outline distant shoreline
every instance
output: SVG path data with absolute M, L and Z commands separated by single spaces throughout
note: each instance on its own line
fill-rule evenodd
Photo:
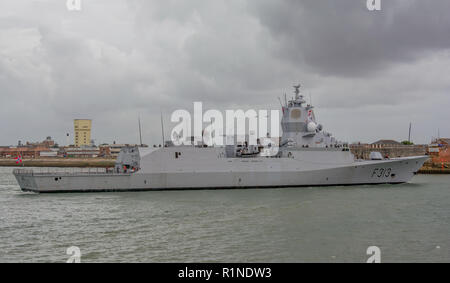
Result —
M 110 168 L 114 167 L 115 163 L 115 159 L 101 158 L 41 158 L 37 159 L 25 159 L 23 164 L 16 164 L 15 159 L 0 159 L 0 167 L 67 167 L 90 168 Z M 429 165 L 425 165 L 417 172 L 420 174 L 450 174 L 450 168 L 444 168 L 430 167 Z
M 423 166 L 418 172 L 420 174 L 450 174 L 450 168 L 443 168 L 445 169 L 439 168 L 432 168 Z
M 24 159 L 22 164 L 16 164 L 15 159 L 0 159 L 0 166 L 3 167 L 69 167 L 92 168 L 92 167 L 99 168 L 103 168 L 114 167 L 115 159 L 99 158 L 45 158 L 47 159 L 42 158 L 38 159 Z

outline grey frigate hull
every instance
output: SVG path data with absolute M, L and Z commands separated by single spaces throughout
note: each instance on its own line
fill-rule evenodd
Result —
M 428 157 L 424 156 L 374 161 L 357 161 L 345 164 L 334 165 L 304 161 L 301 163 L 293 158 L 285 159 L 259 158 L 250 160 L 234 158 L 215 163 L 215 169 L 208 162 L 204 162 L 203 166 L 196 164 L 195 170 L 180 161 L 177 167 L 171 168 L 164 167 L 152 172 L 120 173 L 40 173 L 27 170 L 16 170 L 14 174 L 22 190 L 41 193 L 64 192 L 134 191 L 201 189 L 269 188 L 290 187 L 316 186 L 356 185 L 365 184 L 395 184 L 408 182 L 420 168 Z

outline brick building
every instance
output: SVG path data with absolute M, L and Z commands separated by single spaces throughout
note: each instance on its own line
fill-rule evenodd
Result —
M 47 137 L 44 141 L 32 143 L 27 141 L 24 145 L 20 143 L 16 146 L 6 146 L 0 147 L 0 158 L 16 158 L 20 155 L 24 158 L 37 158 L 41 156 L 41 152 L 52 152 L 51 148 L 56 146 L 55 142 L 50 138 L 52 137 Z
M 360 144 L 362 143 L 355 144 L 351 144 L 350 148 L 355 157 L 359 159 L 369 159 L 370 152 L 376 151 L 381 153 L 383 157 L 390 157 L 388 158 L 413 156 L 424 155 L 427 153 L 427 145 L 405 145 L 401 143 L 394 140 L 380 140 L 370 144 Z

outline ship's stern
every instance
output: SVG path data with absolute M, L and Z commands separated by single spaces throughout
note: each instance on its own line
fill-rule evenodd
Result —
M 29 169 L 14 169 L 13 174 L 15 177 L 22 191 L 25 191 L 38 192 L 38 190 L 36 182 L 35 177 L 33 174 L 33 170 Z

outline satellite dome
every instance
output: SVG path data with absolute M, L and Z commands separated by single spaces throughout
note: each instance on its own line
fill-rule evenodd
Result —
M 317 127 L 317 124 L 313 122 L 309 122 L 307 125 L 307 130 L 308 132 L 312 132 L 316 131 Z

